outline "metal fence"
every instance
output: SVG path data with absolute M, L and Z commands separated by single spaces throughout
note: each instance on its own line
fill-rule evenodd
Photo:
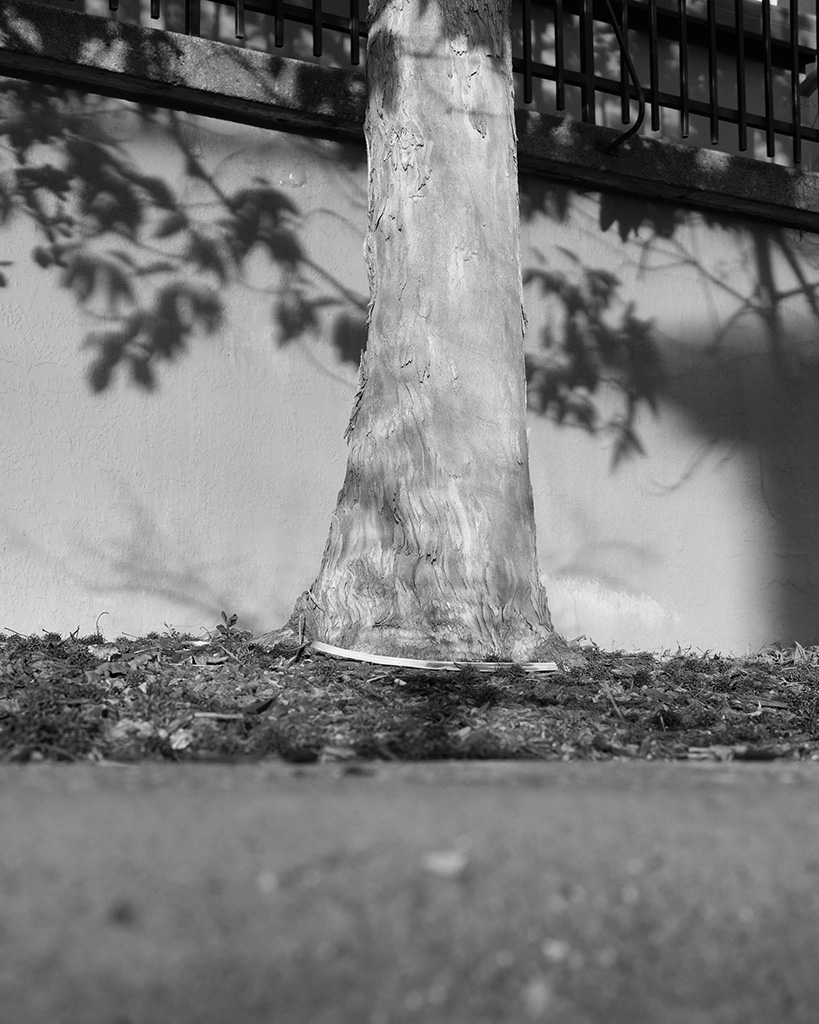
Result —
M 613 151 L 642 127 L 647 113 L 650 130 L 685 139 L 693 135 L 698 143 L 726 144 L 746 153 L 752 136 L 754 155 L 775 156 L 785 142 L 794 163 L 801 163 L 803 142 L 819 143 L 819 128 L 810 98 L 816 90 L 818 0 L 513 0 L 513 68 L 518 78 L 520 101 L 548 112 L 565 112 L 585 122 L 629 125 L 608 148 Z M 322 0 L 305 0 L 304 5 L 277 0 L 148 0 L 151 19 L 159 19 L 165 6 L 184 7 L 184 32 L 200 35 L 204 9 L 232 8 L 232 36 L 244 41 L 247 15 L 261 18 L 268 27 L 266 37 L 274 49 L 286 46 L 286 24 L 311 37 L 313 58 L 322 58 L 325 32 L 345 40 L 346 60 L 359 66 L 366 46 L 367 26 L 361 0 L 328 0 L 333 10 L 323 9 Z M 109 11 L 117 12 L 121 0 L 108 0 Z M 724 125 L 737 133 L 725 140 Z
M 803 100 L 815 89 L 815 77 L 805 73 L 817 60 L 816 25 L 819 3 L 731 0 L 549 0 L 554 19 L 555 59 L 550 65 L 532 60 L 530 34 L 524 27 L 523 55 L 518 68 L 524 79 L 524 101 L 531 100 L 533 78 L 540 77 L 555 81 L 555 109 L 565 110 L 567 85 L 579 89 L 582 121 L 596 122 L 596 94 L 619 98 L 622 124 L 632 123 L 613 148 L 639 129 L 647 107 L 652 131 L 660 131 L 662 111 L 678 113 L 680 137 L 689 137 L 692 115 L 708 120 L 708 142 L 719 144 L 721 123 L 735 125 L 738 151 L 748 150 L 749 130 L 763 133 L 767 156 L 775 156 L 777 136 L 789 138 L 794 163 L 801 162 L 803 140 L 819 141 L 819 132 Z M 601 73 L 600 26 L 607 26 L 619 49 L 619 74 Z M 565 58 L 567 34 L 574 31 L 580 58 L 574 65 Z M 524 24 L 531 20 L 533 0 L 522 0 Z M 635 119 L 631 102 L 639 104 Z

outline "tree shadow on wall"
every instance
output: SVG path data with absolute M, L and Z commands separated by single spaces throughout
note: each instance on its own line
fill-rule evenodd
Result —
M 770 639 L 807 644 L 819 641 L 819 293 L 819 242 L 817 236 L 777 226 L 610 193 L 588 195 L 530 180 L 524 196 L 528 217 L 538 212 L 588 234 L 607 269 L 629 264 L 631 302 L 623 282 L 609 271 L 586 267 L 575 253 L 554 248 L 527 271 L 527 279 L 551 299 L 551 313 L 536 352 L 526 355 L 530 390 L 556 420 L 574 423 L 593 433 L 608 426 L 604 410 L 610 409 L 612 391 L 620 396 L 623 415 L 637 442 L 620 446 L 621 459 L 646 448 L 631 412 L 644 406 L 660 416 L 665 408 L 683 414 L 701 439 L 700 454 L 677 482 L 657 490 L 658 498 L 686 485 L 702 463 L 702 453 L 728 446 L 743 463 L 750 499 L 742 529 L 770 536 L 769 546 L 756 552 L 755 585 L 771 593 L 764 625 Z M 657 295 L 658 287 L 667 293 L 662 329 L 645 317 L 641 294 Z
M 218 558 L 188 531 L 175 531 L 159 522 L 146 503 L 134 493 L 123 488 L 119 498 L 121 509 L 118 535 L 111 535 L 98 547 L 78 542 L 78 554 L 86 567 L 103 558 L 106 577 L 102 582 L 87 571 L 72 570 L 72 576 L 91 592 L 111 594 L 149 594 L 153 600 L 169 603 L 183 609 L 189 620 L 196 615 L 202 615 L 202 625 L 211 628 L 223 610 L 238 614 L 241 628 L 255 632 L 261 630 L 261 623 L 247 607 L 247 582 L 240 587 L 225 581 L 225 576 L 236 577 L 236 556 L 232 551 Z M 253 559 L 247 556 L 247 574 L 253 576 Z
M 365 299 L 349 292 L 309 258 L 300 241 L 303 217 L 286 193 L 261 176 L 226 193 L 186 142 L 182 115 L 136 105 L 134 115 L 171 138 L 185 167 L 185 180 L 208 193 L 207 202 L 194 208 L 162 178 L 142 173 L 124 146 L 99 129 L 98 118 L 106 99 L 8 80 L 0 84 L 0 140 L 9 156 L 0 179 L 0 218 L 23 215 L 35 222 L 44 239 L 32 254 L 102 325 L 86 339 L 91 361 L 88 380 L 96 390 L 105 390 L 123 369 L 140 388 L 156 388 L 161 366 L 182 356 L 197 337 L 217 334 L 224 321 L 224 291 L 259 254 L 280 275 L 281 287 L 274 300 L 273 318 L 282 344 L 314 331 L 325 308 L 335 315 L 330 334 L 341 358 L 356 363 L 365 339 Z M 796 299 L 803 301 L 805 319 L 814 331 L 819 321 L 816 284 L 804 270 L 807 258 L 795 233 L 685 211 L 671 205 L 609 194 L 598 197 L 595 219 L 587 226 L 639 262 L 649 280 L 653 256 L 695 271 L 704 289 L 733 297 L 734 312 L 717 325 L 695 353 L 701 374 L 668 372 L 676 353 L 693 352 L 689 337 L 658 339 L 654 326 L 628 298 L 610 260 L 588 267 L 569 249 L 538 256 L 537 265 L 526 269 L 526 282 L 548 300 L 552 314 L 535 350 L 526 356 L 530 407 L 566 425 L 572 424 L 592 434 L 612 432 L 614 466 L 645 449 L 638 427 L 641 409 L 658 410 L 660 401 L 673 402 L 713 437 L 757 437 L 764 459 L 784 461 L 778 480 L 783 544 L 812 535 L 807 505 L 819 491 L 812 457 L 771 445 L 766 429 L 754 435 L 751 425 L 727 425 L 729 388 L 707 387 L 728 370 L 727 340 L 746 322 L 762 329 L 773 369 L 783 382 L 781 395 L 788 396 L 788 379 L 800 384 L 801 407 L 806 409 L 813 393 L 812 356 L 795 361 L 785 342 L 785 308 Z M 751 267 L 748 280 L 717 272 L 686 242 L 685 230 L 695 215 L 743 245 Z M 153 46 L 124 54 L 124 71 L 161 73 L 179 54 L 172 33 Z M 524 219 L 538 211 L 560 220 L 578 215 L 575 192 L 545 185 L 522 212 Z M 799 623 L 819 622 L 819 597 L 803 600 Z M 306 95 L 315 86 L 313 67 L 295 79 L 295 96 Z M 362 150 L 351 146 L 337 151 L 355 167 L 364 162 Z M 802 498 L 783 484 L 784 476 L 803 477 Z M 783 264 L 791 267 L 792 283 L 777 283 Z M 308 275 L 319 276 L 327 290 L 317 295 Z M 251 66 L 239 49 L 232 58 L 239 69 Z M 612 393 L 621 406 L 613 416 L 610 411 Z M 7 30 L 7 13 L 0 9 L 0 21 Z
M 44 239 L 32 254 L 38 265 L 54 272 L 60 285 L 71 291 L 81 309 L 101 322 L 84 340 L 91 357 L 87 380 L 95 392 L 105 391 L 123 370 L 139 388 L 155 389 L 160 365 L 180 359 L 196 338 L 216 335 L 224 325 L 226 287 L 239 280 L 257 253 L 262 252 L 279 283 L 271 314 L 280 345 L 319 334 L 321 313 L 332 313 L 330 328 L 321 325 L 341 361 L 356 366 L 366 345 L 366 297 L 352 293 L 307 255 L 302 243 L 304 216 L 284 190 L 259 177 L 226 192 L 192 149 L 185 132 L 185 115 L 140 105 L 132 106 L 133 115 L 171 140 L 184 166 L 184 186 L 172 188 L 169 178 L 143 174 L 127 148 L 98 124 L 111 101 L 99 96 L 9 80 L 0 85 L 0 144 L 5 143 L 12 160 L 0 181 L 0 220 L 21 213 L 34 220 Z M 527 271 L 526 281 L 557 301 L 555 324 L 541 340 L 539 352 L 527 355 L 530 409 L 592 432 L 612 432 L 615 464 L 642 450 L 635 426 L 639 406 L 653 403 L 653 378 L 657 371 L 649 326 L 622 306 L 618 279 L 604 269 L 576 267 L 567 273 L 543 266 Z M 140 40 L 123 55 L 123 70 L 162 72 L 173 64 L 181 52 L 173 34 L 163 33 L 149 51 Z M 598 415 L 593 393 L 605 385 L 613 385 L 623 397 L 623 411 L 613 418 Z M 296 96 L 315 91 L 315 66 L 300 65 L 293 86 Z M 363 163 L 363 150 L 343 145 L 335 155 L 357 171 Z M 247 54 L 239 48 L 226 48 L 239 70 L 248 70 Z M 0 12 L 4 32 L 20 31 L 20 18 Z M 195 186 L 207 199 L 194 205 L 182 195 Z M 446 31 L 460 30 L 458 18 Z
M 590 434 L 612 434 L 612 464 L 615 469 L 621 461 L 645 452 L 635 426 L 641 405 L 656 412 L 656 395 L 661 372 L 660 360 L 650 321 L 636 316 L 635 303 L 622 300 L 620 279 L 607 269 L 584 267 L 576 254 L 562 247 L 557 248 L 571 265 L 571 272 L 547 268 L 550 259 L 536 250 L 545 267 L 529 268 L 523 274 L 524 287 L 534 284 L 547 304 L 548 313 L 539 338 L 539 349 L 525 353 L 528 409 L 550 417 L 558 424 L 578 427 Z M 601 412 L 596 395 L 602 387 L 617 395 L 620 411 L 611 416 Z
M 32 252 L 33 261 L 73 295 L 80 309 L 101 323 L 85 337 L 84 347 L 91 355 L 86 377 L 93 392 L 105 392 L 122 372 L 144 391 L 158 387 L 160 368 L 183 357 L 196 339 L 216 336 L 224 324 L 226 289 L 239 280 L 258 253 L 271 268 L 272 322 L 280 345 L 324 333 L 342 362 L 357 366 L 366 344 L 366 298 L 349 290 L 308 255 L 303 245 L 304 216 L 285 190 L 259 175 L 228 192 L 198 156 L 186 130 L 186 114 L 115 101 L 100 96 L 14 80 L 0 81 L 0 144 L 7 154 L 0 182 L 0 224 L 22 215 L 34 222 L 42 239 Z M 604 268 L 582 267 L 568 249 L 562 252 L 577 265 L 567 272 L 552 268 L 541 253 L 541 265 L 525 270 L 524 280 L 553 300 L 554 317 L 526 362 L 530 409 L 591 433 L 608 432 L 614 436 L 613 464 L 643 451 L 635 423 L 641 405 L 653 408 L 658 363 L 650 325 L 621 300 L 619 279 Z M 141 170 L 127 146 L 110 131 L 111 120 L 128 116 L 170 143 L 184 170 L 180 186 Z M 612 385 L 623 399 L 622 411 L 613 417 L 602 417 L 596 405 L 596 391 Z M 341 146 L 333 154 L 353 170 L 363 165 L 364 155 L 357 147 Z M 568 216 L 568 190 L 556 189 L 549 200 L 553 216 Z M 318 321 L 324 310 L 332 315 L 329 330 Z
M 157 387 L 159 366 L 178 360 L 198 337 L 214 337 L 224 325 L 226 287 L 244 280 L 248 267 L 260 254 L 270 268 L 271 320 L 280 345 L 317 333 L 322 310 L 336 316 L 330 334 L 342 360 L 357 361 L 366 313 L 366 298 L 350 290 L 310 258 L 302 243 L 304 215 L 286 192 L 258 174 L 228 191 L 198 156 L 186 130 L 186 115 L 42 84 L 0 78 L 0 226 L 22 216 L 34 223 L 41 240 L 32 251 L 33 261 L 73 295 L 81 311 L 100 322 L 83 340 L 91 358 L 86 377 L 93 392 L 103 392 L 123 370 L 135 385 L 149 391 Z M 178 184 L 170 185 L 171 175 L 146 174 L 124 142 L 117 138 L 118 121 L 130 118 L 172 145 L 184 172 Z M 334 146 L 333 160 L 352 170 L 364 160 L 356 146 Z M 22 269 L 3 260 L 0 286 Z
M 770 538 L 769 549 L 760 553 L 759 586 L 770 591 L 769 638 L 790 645 L 796 640 L 805 645 L 819 643 L 819 344 L 819 239 L 813 235 L 771 224 L 743 222 L 710 214 L 699 215 L 711 231 L 725 233 L 733 257 L 716 266 L 693 249 L 683 229 L 693 217 L 680 210 L 677 215 L 678 230 L 662 238 L 650 235 L 640 242 L 647 264 L 661 253 L 663 261 L 696 274 L 700 285 L 700 309 L 725 309 L 710 330 L 684 323 L 669 355 L 670 372 L 665 382 L 663 400 L 681 410 L 707 440 L 740 446 L 748 465 L 754 500 Z
M 624 250 L 647 284 L 658 270 L 692 270 L 701 288 L 701 300 L 711 306 L 709 295 L 718 295 L 732 303 L 732 313 L 716 322 L 702 358 L 716 360 L 730 335 L 750 323 L 763 338 L 776 373 L 799 375 L 801 371 L 787 351 L 786 307 L 800 299 L 805 317 L 819 330 L 819 280 L 812 280 L 806 268 L 819 261 L 819 246 L 800 233 L 772 225 L 755 224 L 707 210 L 695 211 L 670 204 L 612 193 L 591 193 L 596 212 L 585 228 L 603 238 L 616 233 L 623 248 L 594 266 L 584 263 L 575 251 L 557 244 L 547 253 L 533 246 L 530 251 L 536 259 L 523 269 L 523 284 L 538 294 L 546 309 L 543 326 L 525 355 L 529 407 L 562 425 L 578 427 L 593 435 L 608 433 L 613 437 L 612 466 L 646 452 L 637 428 L 641 409 L 657 415 L 659 398 L 675 389 L 664 361 L 684 339 L 660 338 L 653 319 L 640 315 L 640 303 L 629 296 L 621 277 L 611 271 L 611 265 L 622 262 Z M 541 214 L 559 223 L 580 222 L 579 199 L 586 193 L 530 176 L 522 200 L 522 221 Z M 714 268 L 684 237 L 691 224 L 699 218 L 707 229 L 729 235 L 748 272 L 743 282 L 731 268 Z M 793 279 L 789 287 L 776 284 L 776 265 L 785 266 Z M 620 408 L 613 414 L 607 411 L 614 396 Z M 690 312 L 696 312 L 697 296 L 689 296 Z
M 224 609 L 238 614 L 241 628 L 257 632 L 262 626 L 248 606 L 246 582 L 240 587 L 225 581 L 238 575 L 235 553 L 226 554 L 219 560 L 203 547 L 190 530 L 175 530 L 161 524 L 145 502 L 131 489 L 122 487 L 119 497 L 116 530 L 96 543 L 89 543 L 80 533 L 73 537 L 69 551 L 62 555 L 43 545 L 40 539 L 8 522 L 3 523 L 4 538 L 12 547 L 36 556 L 55 578 L 62 577 L 86 591 L 95 595 L 143 594 L 182 610 L 188 622 L 201 616 L 200 626 L 212 627 Z M 248 573 L 253 574 L 253 561 L 248 557 Z
M 523 287 L 538 296 L 543 310 L 542 325 L 537 335 L 528 334 L 525 358 L 528 409 L 563 426 L 577 428 L 592 436 L 610 436 L 612 469 L 633 457 L 646 454 L 638 429 L 638 421 L 643 410 L 656 414 L 664 371 L 653 320 L 638 315 L 637 302 L 628 298 L 621 279 L 611 269 L 611 259 L 594 266 L 584 263 L 576 252 L 564 246 L 553 246 L 548 253 L 535 246 L 528 248 L 534 259 L 523 268 Z M 577 193 L 567 187 L 530 174 L 521 193 L 521 220 L 525 223 L 540 215 L 561 225 L 577 218 Z

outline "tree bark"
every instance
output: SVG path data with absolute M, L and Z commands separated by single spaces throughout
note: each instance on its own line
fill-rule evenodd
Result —
M 318 577 L 298 602 L 289 626 L 310 638 L 361 652 L 423 659 L 528 661 L 565 656 L 566 644 L 554 631 L 538 571 L 532 491 L 528 466 L 519 234 L 519 208 L 508 0 L 371 0 L 367 69 L 370 96 L 365 127 L 369 173 L 369 230 L 365 246 L 370 286 L 369 335 L 348 430 L 349 460 Z

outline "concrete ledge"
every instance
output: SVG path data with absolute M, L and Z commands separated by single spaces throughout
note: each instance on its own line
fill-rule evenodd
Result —
M 53 82 L 124 98 L 263 127 L 362 142 L 366 97 L 366 83 L 362 73 L 330 68 L 151 28 L 145 28 L 22 0 L 10 0 L 0 8 L 0 75 Z M 516 112 L 520 169 L 596 189 L 611 190 L 769 221 L 805 230 L 819 231 L 819 175 L 709 150 L 634 137 L 613 156 L 600 148 L 621 133 L 524 110 Z
M 805 230 L 819 231 L 819 174 L 718 152 L 633 136 L 615 155 L 605 153 L 602 148 L 622 133 L 520 109 L 515 115 L 519 139 L 519 164 L 522 169 L 602 190 L 610 190 L 764 220 Z
M 166 31 L 120 23 L 114 20 L 28 2 L 11 0 L 0 9 L 0 75 L 67 84 L 113 96 L 264 127 L 313 133 L 328 137 L 362 139 L 366 97 L 364 74 L 329 68 Z

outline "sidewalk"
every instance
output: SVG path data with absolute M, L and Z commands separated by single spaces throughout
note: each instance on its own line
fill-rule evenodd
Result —
M 576 1024 L 815 1024 L 819 1017 L 819 768 L 814 765 L 471 762 L 363 765 L 364 774 L 343 773 L 343 766 L 36 766 L 0 768 L 0 1024 L 482 1024 L 488 1022 Z

